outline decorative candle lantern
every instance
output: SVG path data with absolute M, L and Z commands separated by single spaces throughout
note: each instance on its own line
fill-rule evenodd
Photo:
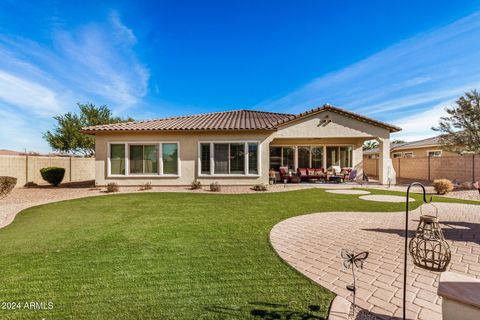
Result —
M 433 271 L 444 271 L 449 263 L 451 258 L 451 254 L 449 246 L 445 240 L 441 229 L 439 225 L 439 221 L 436 216 L 428 215 L 421 215 L 419 224 L 417 228 L 415 236 L 410 240 L 409 247 L 409 252 L 415 265 L 422 268 Z
M 435 206 L 435 216 L 429 215 L 423 215 L 422 206 L 420 206 L 420 221 L 414 237 L 408 243 L 409 204 L 410 200 L 409 196 L 411 187 L 418 186 L 422 189 L 423 197 L 423 204 L 431 204 L 432 198 L 427 201 L 425 186 L 418 182 L 413 182 L 407 187 L 406 198 L 406 207 L 404 241 L 404 263 L 403 286 L 403 319 L 406 320 L 406 297 L 407 275 L 407 249 L 413 260 L 415 265 L 421 268 L 433 271 L 444 271 L 448 265 L 451 259 L 451 254 L 449 246 L 445 240 L 438 221 L 438 211 Z

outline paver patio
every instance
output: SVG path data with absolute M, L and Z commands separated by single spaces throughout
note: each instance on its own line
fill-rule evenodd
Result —
M 357 272 L 357 305 L 382 318 L 401 317 L 402 313 L 403 263 L 403 236 L 405 213 L 397 213 L 331 212 L 306 215 L 290 218 L 279 223 L 271 230 L 270 237 L 272 246 L 284 260 L 309 278 L 339 295 L 351 300 L 350 294 L 345 287 L 352 282 L 351 272 L 341 269 L 342 263 L 339 250 L 346 248 L 356 251 L 369 251 L 370 255 L 364 265 L 364 269 Z M 436 203 L 443 232 L 452 250 L 452 258 L 447 270 L 480 278 L 480 206 L 462 204 Z M 407 292 L 407 318 L 412 319 L 425 319 L 432 320 L 441 319 L 441 299 L 436 295 L 440 273 L 415 268 L 409 256 L 408 261 Z M 420 210 L 418 209 L 410 213 L 409 237 L 413 237 L 418 221 Z M 429 205 L 424 212 L 431 214 L 433 210 Z

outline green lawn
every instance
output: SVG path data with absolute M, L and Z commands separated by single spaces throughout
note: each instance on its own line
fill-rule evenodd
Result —
M 42 311 L 0 309 L 0 319 L 18 318 L 73 319 L 128 319 L 132 318 L 183 319 L 324 319 L 334 294 L 310 281 L 283 262 L 271 248 L 268 240 L 269 232 L 276 223 L 289 217 L 306 213 L 328 211 L 402 211 L 405 204 L 378 203 L 360 200 L 356 196 L 329 194 L 319 188 L 299 191 L 276 193 L 233 195 L 178 193 L 138 193 L 96 197 L 60 202 L 36 207 L 22 211 L 10 226 L 0 230 L 0 302 L 53 302 L 53 309 Z M 375 194 L 396 194 L 392 192 L 370 190 Z

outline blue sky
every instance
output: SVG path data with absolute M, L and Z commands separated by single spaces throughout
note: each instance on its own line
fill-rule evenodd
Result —
M 73 1 L 35 1 L 5 0 L 0 3 L 0 116 L 3 120 L 0 129 L 0 148 L 21 150 L 50 151 L 40 135 L 52 127 L 54 115 L 76 109 L 76 102 L 91 102 L 98 105 L 107 104 L 119 115 L 141 119 L 243 108 L 295 113 L 328 103 L 399 125 L 404 129 L 396 138 L 412 140 L 435 135 L 430 129 L 456 97 L 480 84 L 480 2 L 472 1 L 153 1 L 85 1 L 76 6 Z

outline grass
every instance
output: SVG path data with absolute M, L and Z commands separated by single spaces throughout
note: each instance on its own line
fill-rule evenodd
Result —
M 19 214 L 13 223 L 0 231 L 0 302 L 19 302 L 23 307 L 25 302 L 53 302 L 53 310 L 0 310 L 0 318 L 91 319 L 133 318 L 180 319 L 325 319 L 334 294 L 315 284 L 285 264 L 272 249 L 268 241 L 269 231 L 279 221 L 300 214 L 331 211 L 403 211 L 404 203 L 380 203 L 360 200 L 356 196 L 329 194 L 319 188 L 281 193 L 230 195 L 178 193 L 140 193 L 95 197 L 59 202 L 28 209 Z M 374 194 L 399 194 L 394 192 L 370 190 Z M 454 200 L 436 197 L 438 201 L 461 202 Z

